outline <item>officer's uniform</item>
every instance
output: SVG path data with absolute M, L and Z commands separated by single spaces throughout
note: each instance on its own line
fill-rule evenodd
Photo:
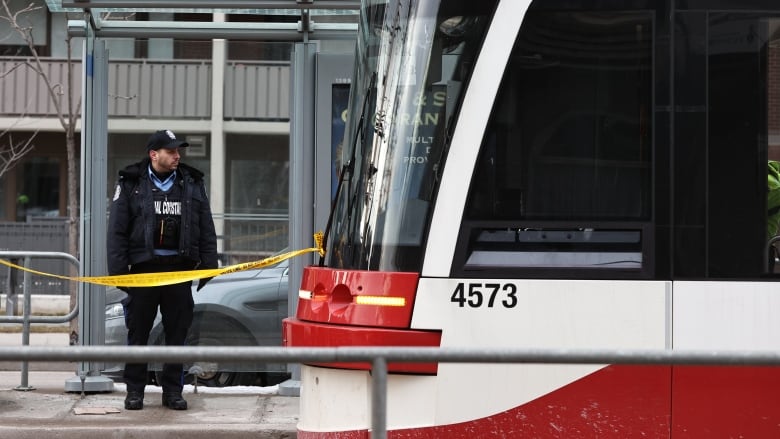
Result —
M 193 302 L 191 290 L 191 281 L 162 287 L 143 287 L 131 289 L 124 304 L 126 324 L 128 328 L 128 345 L 146 345 L 159 307 L 165 334 L 165 344 L 169 346 L 183 345 L 193 319 Z M 186 260 L 177 254 L 181 230 L 182 184 L 174 184 L 165 192 L 161 187 L 161 182 L 151 173 L 150 178 L 155 187 L 151 189 L 153 197 L 155 219 L 154 240 L 154 250 L 155 256 L 151 261 L 132 264 L 129 273 L 171 272 L 194 269 L 192 261 Z M 148 374 L 147 363 L 133 363 L 125 365 L 124 376 L 128 391 L 143 392 Z M 164 393 L 181 393 L 183 384 L 183 364 L 164 364 L 161 384 Z M 178 177 L 175 172 L 170 178 Z
M 217 267 L 216 235 L 201 172 L 181 163 L 173 173 L 162 178 L 154 173 L 148 158 L 122 169 L 111 206 L 107 244 L 109 273 L 113 275 L 131 273 L 169 272 Z M 158 287 L 135 287 L 126 289 L 128 296 L 123 303 L 128 334 L 128 345 L 147 345 L 158 309 L 161 313 L 166 346 L 184 345 L 193 317 L 193 301 L 190 281 L 176 284 Z M 183 364 L 164 364 L 162 374 L 163 404 L 175 409 L 186 409 L 186 402 L 181 397 L 183 385 Z M 125 365 L 124 376 L 128 394 L 125 405 L 129 409 L 142 409 L 143 394 L 148 375 L 147 363 L 131 363 Z M 149 149 L 156 149 L 154 139 L 177 149 L 188 144 L 176 140 L 171 132 L 157 132 L 150 139 Z M 203 286 L 207 280 L 201 280 L 199 288 Z M 168 141 L 161 133 L 173 140 Z

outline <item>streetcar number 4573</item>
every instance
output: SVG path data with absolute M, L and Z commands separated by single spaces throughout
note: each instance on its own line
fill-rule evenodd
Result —
M 460 308 L 466 307 L 477 308 L 485 306 L 491 308 L 501 306 L 508 308 L 514 308 L 518 304 L 517 295 L 517 288 L 515 284 L 509 283 L 505 284 L 493 283 L 458 283 L 454 291 L 451 296 L 451 302 L 457 303 Z

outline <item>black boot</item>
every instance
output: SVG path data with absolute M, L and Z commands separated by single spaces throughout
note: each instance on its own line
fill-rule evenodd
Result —
M 187 401 L 183 399 L 181 393 L 163 393 L 162 400 L 163 407 L 164 406 L 174 410 L 188 410 Z
M 130 410 L 141 410 L 143 407 L 143 397 L 144 397 L 143 393 L 139 392 L 132 391 L 128 391 L 127 395 L 124 402 L 125 409 Z

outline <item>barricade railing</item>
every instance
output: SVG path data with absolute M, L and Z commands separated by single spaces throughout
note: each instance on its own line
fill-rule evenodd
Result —
M 51 324 L 66 323 L 77 317 L 78 313 L 77 305 L 67 314 L 59 316 L 32 316 L 31 311 L 32 303 L 31 272 L 23 271 L 23 308 L 21 316 L 12 315 L 0 316 L 0 323 L 7 323 L 22 324 L 22 346 L 28 346 L 30 341 L 30 324 L 35 323 L 47 323 Z M 60 252 L 30 251 L 0 251 L 0 258 L 15 260 L 23 259 L 23 266 L 29 270 L 33 258 L 52 259 L 63 259 L 69 261 L 78 269 L 80 261 L 68 253 Z M 14 277 L 8 275 L 7 312 L 13 314 L 16 297 L 10 297 L 15 295 Z M 27 362 L 23 362 L 21 370 L 21 382 L 18 390 L 29 390 L 28 382 L 29 370 Z
M 182 363 L 200 361 L 237 362 L 320 363 L 356 363 L 364 362 L 372 364 L 371 385 L 371 439 L 386 439 L 387 381 L 387 363 L 392 362 L 508 363 L 521 364 L 602 364 L 748 366 L 780 366 L 780 352 L 764 351 L 629 350 L 569 350 L 462 348 L 364 347 L 313 348 L 251 347 L 144 346 L 88 346 L 54 347 L 23 346 L 19 347 L 0 347 L 0 361 L 95 361 L 135 363 L 154 362 Z

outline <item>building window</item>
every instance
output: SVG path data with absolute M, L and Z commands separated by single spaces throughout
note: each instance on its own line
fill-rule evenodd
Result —
M 36 217 L 54 217 L 59 216 L 60 182 L 60 165 L 57 160 L 44 157 L 38 157 L 27 160 L 22 166 L 23 171 L 18 173 L 16 201 L 16 221 L 24 221 Z

